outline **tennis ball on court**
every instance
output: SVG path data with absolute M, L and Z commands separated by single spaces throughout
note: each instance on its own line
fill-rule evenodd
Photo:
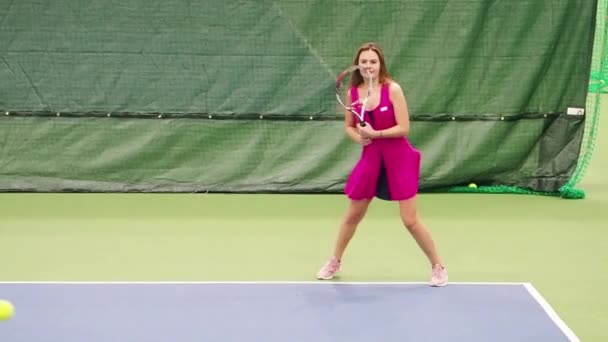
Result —
M 5 300 L 0 300 L 0 321 L 4 321 L 10 319 L 14 314 L 14 309 L 13 305 L 9 302 Z
M 469 186 L 469 188 L 477 188 L 477 185 L 474 183 L 470 183 Z

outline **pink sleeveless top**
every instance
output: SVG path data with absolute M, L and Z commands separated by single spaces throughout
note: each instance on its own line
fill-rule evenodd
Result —
M 396 201 L 409 199 L 415 196 L 418 190 L 421 154 L 409 142 L 404 136 L 397 138 L 384 138 L 374 139 L 371 144 L 363 147 L 361 156 L 348 177 L 344 191 L 350 199 L 355 200 L 371 199 L 375 197 L 383 199 Z M 365 121 L 378 131 L 390 128 L 397 124 L 395 116 L 393 104 L 390 99 L 390 84 L 382 84 L 380 99 L 378 106 L 365 113 Z M 357 87 L 350 88 L 351 101 L 355 102 L 359 98 Z M 360 111 L 360 106 L 355 106 L 356 111 Z

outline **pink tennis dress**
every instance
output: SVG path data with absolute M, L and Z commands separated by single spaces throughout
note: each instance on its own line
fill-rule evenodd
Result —
M 421 153 L 413 147 L 405 137 L 387 138 L 374 139 L 371 144 L 363 147 L 361 157 L 354 167 L 347 180 L 344 191 L 348 198 L 355 200 L 371 199 L 375 197 L 385 200 L 399 201 L 409 199 L 418 193 Z M 389 94 L 389 84 L 384 84 L 381 89 L 380 102 L 376 108 L 371 111 L 366 112 L 365 121 L 371 124 L 376 131 L 390 128 L 396 125 L 394 110 Z M 357 87 L 351 87 L 350 92 L 352 102 L 357 101 L 358 97 Z M 359 111 L 360 107 L 355 109 Z

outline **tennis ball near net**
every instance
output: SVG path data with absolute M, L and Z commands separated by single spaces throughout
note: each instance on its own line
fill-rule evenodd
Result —
M 477 188 L 477 185 L 474 183 L 470 183 L 468 187 L 471 188 Z
M 14 310 L 15 312 L 13 305 L 9 302 L 5 300 L 0 300 L 0 321 L 4 321 L 10 319 L 14 314 Z

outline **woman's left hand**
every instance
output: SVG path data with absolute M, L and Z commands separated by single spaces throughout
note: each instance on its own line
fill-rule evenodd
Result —
M 362 126 L 359 124 L 357 124 L 358 131 L 361 137 L 363 138 L 367 138 L 369 139 L 377 137 L 377 131 L 373 129 L 373 128 L 370 123 L 366 123 L 366 126 Z

